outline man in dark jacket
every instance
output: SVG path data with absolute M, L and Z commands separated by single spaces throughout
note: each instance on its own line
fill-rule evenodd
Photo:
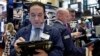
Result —
M 47 26 L 44 22 L 45 20 L 44 21 L 45 11 L 44 4 L 43 4 L 40 2 L 33 2 L 30 7 L 29 10 L 30 19 L 29 20 L 31 23 L 32 24 L 19 30 L 16 36 L 16 40 L 14 44 L 15 50 L 16 52 L 19 53 L 20 52 L 20 48 L 18 48 L 17 43 L 21 42 L 30 41 L 36 41 L 41 40 L 41 35 L 42 33 L 43 36 L 42 37 L 44 37 L 50 39 L 53 43 L 54 47 L 53 47 L 52 51 L 51 51 L 48 53 L 47 54 L 44 50 L 40 49 L 36 49 L 35 51 L 40 53 L 36 54 L 33 54 L 33 56 L 62 56 L 63 54 L 63 45 L 60 33 L 58 30 L 59 29 L 55 29 L 57 28 Z M 36 29 L 39 29 L 39 34 L 40 35 L 36 36 L 36 31 L 35 33 Z M 14 55 L 15 53 L 14 52 L 10 55 L 12 56 L 16 56 Z M 11 50 L 13 51 L 15 51 L 13 50 Z
M 53 26 L 58 29 L 59 29 L 59 30 L 61 34 L 64 46 L 65 47 L 64 56 L 85 56 L 86 49 L 84 48 L 80 48 L 75 46 L 73 42 L 71 32 L 68 26 L 68 23 L 72 20 L 70 19 L 70 15 L 69 11 L 63 8 L 59 8 L 56 13 L 57 13 L 56 16 L 57 20 L 54 22 Z M 75 32 L 75 34 L 76 34 L 76 33 Z

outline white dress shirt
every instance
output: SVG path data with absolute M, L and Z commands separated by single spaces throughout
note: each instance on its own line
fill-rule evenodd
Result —
M 30 37 L 30 41 L 34 41 L 41 40 L 41 37 L 40 36 L 43 32 L 44 24 L 40 27 L 40 31 L 39 38 L 34 37 L 35 35 L 35 29 L 33 25 L 32 27 Z

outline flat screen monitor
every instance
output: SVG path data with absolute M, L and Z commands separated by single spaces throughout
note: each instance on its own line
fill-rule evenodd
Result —
M 79 7 L 78 8 L 78 3 L 74 3 L 76 4 L 70 4 L 70 8 L 75 9 L 75 11 L 78 11 Z
M 99 25 L 100 25 L 100 15 L 94 15 L 92 19 L 93 20 L 93 24 L 94 26 Z

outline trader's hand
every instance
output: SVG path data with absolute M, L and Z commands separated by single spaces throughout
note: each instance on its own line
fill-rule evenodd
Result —
M 21 50 L 17 45 L 17 43 L 21 42 L 25 42 L 25 39 L 22 37 L 21 37 L 15 41 L 14 46 L 15 50 L 19 53 Z
M 89 51 L 93 51 L 94 47 L 93 49 L 94 44 L 91 44 L 91 45 L 87 47 Z
M 35 51 L 40 53 L 37 54 L 33 54 L 33 56 L 48 56 L 48 55 L 45 51 L 40 49 L 36 49 Z
M 71 37 L 72 36 L 75 38 L 77 38 L 81 36 L 81 32 L 75 32 L 71 33 Z
M 86 56 L 93 56 L 92 53 L 92 52 L 94 48 L 93 47 L 94 45 L 92 43 L 91 45 L 87 47 L 86 52 Z

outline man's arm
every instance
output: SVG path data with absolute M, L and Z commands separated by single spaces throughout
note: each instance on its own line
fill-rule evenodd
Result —
M 63 52 L 64 48 L 62 40 L 61 35 L 58 29 L 53 29 L 53 31 L 52 29 L 50 33 L 51 35 L 51 39 L 53 42 L 54 48 L 53 49 L 49 54 L 49 56 L 63 56 Z
M 85 54 L 85 48 L 77 47 L 76 47 L 70 34 L 66 29 L 65 31 L 62 38 L 63 40 L 64 46 L 65 48 L 64 55 L 69 55 L 80 56 L 84 56 Z

